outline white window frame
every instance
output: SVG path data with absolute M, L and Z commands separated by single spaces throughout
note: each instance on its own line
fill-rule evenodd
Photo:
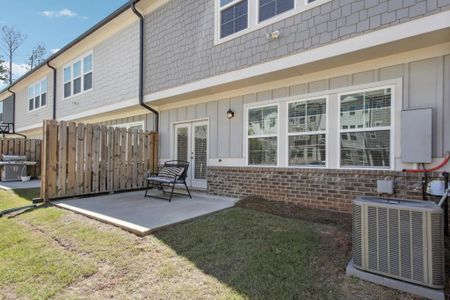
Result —
M 140 125 L 142 126 L 142 130 L 145 131 L 145 122 L 143 119 L 142 121 L 138 121 L 125 123 L 111 125 L 110 127 L 117 128 L 126 128 L 126 130 L 128 130 L 132 127 L 138 126 Z
M 246 165 L 252 167 L 280 167 L 280 156 L 281 158 L 280 151 L 281 147 L 280 146 L 280 114 L 281 110 L 280 109 L 280 103 L 276 102 L 271 102 L 273 103 L 261 104 L 257 105 L 257 104 L 250 106 L 246 107 L 244 111 L 245 111 L 244 120 L 245 124 L 244 128 L 245 132 L 244 136 L 245 138 L 244 142 L 244 146 Z M 277 122 L 276 120 L 277 132 L 274 134 L 270 134 L 248 135 L 248 122 L 249 110 L 254 109 L 266 107 L 270 107 L 275 105 L 277 108 Z M 249 157 L 248 153 L 249 149 L 249 144 L 248 142 L 250 138 L 266 138 L 269 137 L 277 137 L 277 156 L 276 154 L 277 159 L 276 164 L 272 165 L 261 165 L 249 164 Z
M 44 108 L 47 107 L 48 100 L 48 81 L 47 77 L 43 77 L 27 87 L 27 99 L 26 103 L 28 112 L 34 112 Z M 36 104 L 35 100 L 36 96 L 35 92 L 37 84 L 38 85 L 40 85 L 39 104 L 39 108 L 36 108 Z M 33 88 L 33 109 L 30 109 L 29 105 L 30 101 L 29 92 L 30 88 Z M 46 83 L 45 92 L 46 96 L 46 100 L 45 105 L 42 105 L 42 101 L 43 89 L 42 89 L 44 80 Z
M 284 12 L 273 16 L 265 20 L 261 21 L 259 21 L 260 17 L 259 10 L 260 5 L 259 5 L 261 0 L 257 0 L 256 3 L 257 7 L 256 8 L 256 14 L 257 20 L 256 18 L 257 24 L 265 23 L 269 21 L 274 18 L 288 18 L 283 15 L 287 14 L 288 16 L 291 11 L 295 11 L 297 8 L 299 4 L 299 1 L 294 0 L 294 7 Z M 305 5 L 306 5 L 308 0 L 305 0 Z
M 233 0 L 229 3 L 225 5 L 222 8 L 220 5 L 220 0 L 214 0 L 218 9 L 218 12 L 216 13 L 218 20 L 219 39 L 225 39 L 230 36 L 233 36 L 238 33 L 242 31 L 244 31 L 248 29 L 250 25 L 249 23 L 250 21 L 250 4 L 251 0 L 246 0 L 248 1 L 247 8 L 247 28 L 240 31 L 234 33 L 222 38 L 220 37 L 221 31 L 221 12 L 245 0 Z
M 94 57 L 93 50 L 89 50 L 91 51 L 86 52 L 82 55 L 74 59 L 62 67 L 62 96 L 64 100 L 79 96 L 85 93 L 92 91 L 94 87 Z M 81 91 L 76 94 L 73 93 L 74 89 L 74 80 L 80 77 L 74 78 L 74 63 L 80 62 L 81 66 L 80 67 Z M 89 73 L 92 73 L 92 85 L 90 89 L 84 90 L 84 76 Z M 84 66 L 84 59 L 90 55 L 92 55 L 91 71 L 85 73 Z M 71 82 L 71 93 L 69 97 L 65 97 L 65 91 L 64 87 L 67 82 Z M 66 81 L 64 77 L 64 70 L 68 67 L 72 68 L 70 69 L 71 76 L 69 81 Z
M 294 8 L 280 14 L 272 17 L 263 21 L 259 22 L 259 0 L 248 0 L 248 13 L 247 28 L 222 38 L 220 37 L 221 33 L 221 11 L 241 1 L 240 0 L 236 0 L 220 8 L 220 0 L 215 0 L 215 35 L 214 44 L 217 45 L 229 41 L 253 31 L 257 30 L 285 19 L 323 4 L 332 1 L 330 0 L 316 0 L 310 4 L 308 0 L 294 0 Z
M 285 154 L 286 155 L 287 167 L 292 168 L 317 168 L 321 169 L 328 168 L 329 158 L 328 160 L 329 153 L 328 149 L 329 131 L 329 95 L 323 95 L 325 96 L 307 97 L 297 98 L 292 100 L 286 101 L 286 130 L 287 136 Z M 325 121 L 326 119 L 325 130 L 323 131 L 297 132 L 289 133 L 289 104 L 293 103 L 297 103 L 311 101 L 316 100 L 320 100 L 325 99 L 326 108 Z M 318 165 L 290 165 L 289 160 L 290 159 L 289 154 L 289 136 L 301 136 L 316 135 L 325 134 L 325 165 L 322 166 Z
M 337 144 L 338 148 L 338 157 L 337 155 L 338 163 L 338 168 L 343 169 L 351 169 L 374 170 L 395 170 L 395 146 L 394 137 L 395 125 L 396 91 L 396 85 L 385 85 L 383 86 L 377 86 L 365 89 L 353 90 L 350 89 L 346 91 L 337 94 L 338 103 L 337 108 L 338 118 L 337 122 L 338 130 Z M 341 129 L 341 119 L 340 115 L 341 111 L 341 96 L 346 95 L 373 91 L 380 90 L 384 90 L 386 89 L 391 89 L 390 123 L 390 126 L 354 128 Z M 389 130 L 390 141 L 389 145 L 390 149 L 389 158 L 389 163 L 390 163 L 388 167 L 382 167 L 370 166 L 366 167 L 362 166 L 342 166 L 341 157 L 341 143 L 340 139 L 341 133 L 371 132 L 376 131 L 385 131 Z

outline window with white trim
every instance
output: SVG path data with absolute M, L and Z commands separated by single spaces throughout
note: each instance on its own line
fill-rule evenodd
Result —
M 215 0 L 219 1 L 220 11 L 220 37 L 222 38 L 230 35 L 245 29 L 248 27 L 248 0 Z
M 216 0 L 215 11 L 215 43 L 217 44 L 223 41 L 227 41 L 247 33 L 275 23 L 331 1 L 332 0 Z M 272 30 L 278 30 L 282 28 L 275 28 Z
M 47 79 L 45 78 L 41 80 L 37 82 L 36 82 L 28 87 L 28 92 L 27 96 L 28 102 L 28 110 L 31 111 L 38 109 L 47 105 Z
M 259 0 L 259 19 L 258 17 L 259 22 L 261 22 L 283 13 L 294 8 L 295 1 L 293 0 Z
M 270 105 L 268 106 L 256 107 L 248 109 L 247 139 L 248 145 L 248 165 L 277 165 L 277 157 L 278 151 L 277 147 L 278 139 L 278 105 Z
M 63 92 L 64 98 L 70 97 L 92 89 L 93 73 L 93 53 L 89 53 L 75 60 L 70 64 L 65 66 L 63 72 L 64 79 L 64 83 Z
M 326 114 L 327 109 L 326 98 L 305 100 L 288 103 L 288 136 L 289 166 L 326 166 Z
M 135 122 L 125 123 L 113 125 L 110 127 L 119 128 L 125 128 L 128 130 L 144 130 L 145 128 L 145 122 L 143 121 L 137 121 Z
M 391 108 L 392 92 L 391 88 L 385 88 L 383 89 L 376 89 L 362 92 L 348 93 L 340 96 L 340 163 L 342 167 L 358 167 L 389 168 L 391 164 Z

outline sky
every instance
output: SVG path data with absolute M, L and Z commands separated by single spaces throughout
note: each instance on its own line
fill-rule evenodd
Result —
M 127 0 L 0 0 L 0 27 L 6 25 L 15 27 L 27 37 L 25 41 L 17 51 L 14 60 L 13 70 L 15 80 L 28 70 L 24 67 L 27 58 L 36 44 L 41 42 L 45 44 L 48 52 L 47 57 L 64 46 L 94 25 L 102 19 L 127 2 Z M 0 49 L 0 54 L 5 61 L 6 59 L 4 49 Z M 5 86 L 0 83 L 0 89 Z

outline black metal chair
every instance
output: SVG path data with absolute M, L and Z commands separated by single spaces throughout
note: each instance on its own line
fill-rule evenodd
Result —
M 147 182 L 145 194 L 145 197 L 149 197 L 168 200 L 170 203 L 174 194 L 189 196 L 192 200 L 192 196 L 186 183 L 187 174 L 189 166 L 189 162 L 185 161 L 173 160 L 165 162 L 164 166 L 160 169 L 158 173 L 149 173 L 149 176 L 146 178 Z M 152 188 L 159 187 L 162 191 L 164 195 L 168 192 L 164 188 L 165 186 L 171 189 L 169 197 L 164 197 L 148 195 L 148 191 L 150 188 L 150 184 L 152 184 Z M 175 185 L 184 185 L 187 191 L 187 194 L 174 192 Z

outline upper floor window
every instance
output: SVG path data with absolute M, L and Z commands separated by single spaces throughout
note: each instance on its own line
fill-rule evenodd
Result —
M 386 88 L 348 94 L 340 95 L 340 146 L 341 166 L 348 167 L 376 167 L 389 168 L 391 163 L 390 159 L 391 155 L 391 96 L 392 98 L 391 88 Z
M 247 33 L 280 21 L 284 19 L 331 1 L 332 0 L 216 0 L 215 11 L 215 43 L 224 42 Z M 282 28 L 273 28 L 274 31 Z
M 272 17 L 280 14 L 294 8 L 294 0 L 259 0 L 259 22 L 266 20 Z
M 89 53 L 75 60 L 70 64 L 64 67 L 64 85 L 63 92 L 64 98 L 70 97 L 92 89 L 93 75 L 92 77 L 93 69 L 93 57 L 92 53 Z
M 221 38 L 228 36 L 232 34 L 240 31 L 248 27 L 248 0 L 220 0 L 220 34 Z
M 37 82 L 36 82 L 28 87 L 28 110 L 30 111 L 38 109 L 47 105 L 47 79 L 45 78 L 41 80 Z

